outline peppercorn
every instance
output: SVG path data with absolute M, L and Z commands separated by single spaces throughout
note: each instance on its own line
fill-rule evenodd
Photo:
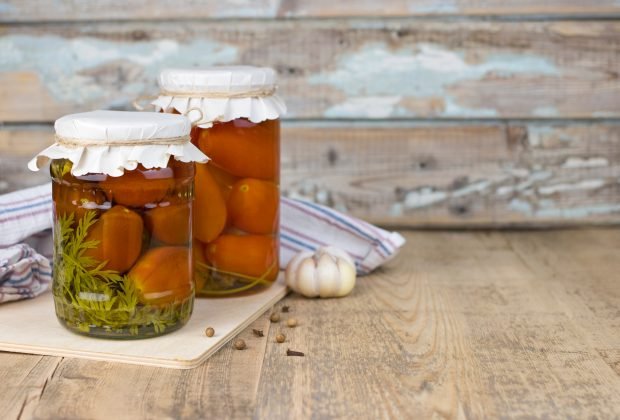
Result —
M 236 350 L 242 350 L 246 348 L 246 344 L 244 340 L 242 339 L 236 339 L 233 344 Z
M 271 322 L 275 323 L 280 321 L 280 316 L 279 314 L 274 312 L 274 313 L 271 314 L 270 319 Z
M 282 305 L 281 312 L 286 313 L 288 313 L 290 308 L 288 305 L 284 305 L 283 307 Z
M 295 328 L 297 325 L 298 324 L 296 319 L 295 318 L 291 318 L 287 320 L 287 326 L 290 328 Z
M 277 343 L 282 343 L 286 340 L 286 336 L 282 333 L 278 333 L 275 338 Z
M 214 329 L 211 327 L 207 327 L 205 331 L 205 335 L 208 337 L 213 337 L 215 333 Z

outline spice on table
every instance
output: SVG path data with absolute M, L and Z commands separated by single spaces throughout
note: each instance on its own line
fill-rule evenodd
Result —
M 263 337 L 264 335 L 263 330 L 253 329 L 252 330 L 253 334 L 258 337 Z
M 207 327 L 205 331 L 205 335 L 208 337 L 213 337 L 215 333 L 214 329 L 211 327 Z
M 298 324 L 296 318 L 291 318 L 287 320 L 287 326 L 290 328 L 295 328 Z
M 280 321 L 280 315 L 274 312 L 274 313 L 271 314 L 270 319 L 271 322 L 275 323 Z
M 277 343 L 282 343 L 286 340 L 286 336 L 282 333 L 278 333 L 275 338 L 275 339 Z
M 242 350 L 246 348 L 246 344 L 244 340 L 242 339 L 238 339 L 234 341 L 233 346 L 238 350 Z
M 290 308 L 288 305 L 284 305 L 283 307 L 282 305 L 281 312 L 286 313 L 288 313 Z
M 302 352 L 296 351 L 295 350 L 287 349 L 287 356 L 296 356 L 303 357 L 306 355 Z

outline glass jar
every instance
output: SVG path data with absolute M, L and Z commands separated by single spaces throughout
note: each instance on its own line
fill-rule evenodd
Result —
M 193 160 L 206 160 L 198 150 L 193 153 L 198 159 L 188 159 L 188 154 L 182 152 L 172 160 L 161 154 L 170 147 L 162 137 L 134 138 L 127 132 L 120 137 L 127 137 L 121 146 L 107 138 L 93 140 L 88 133 L 114 137 L 114 124 L 119 124 L 117 135 L 132 124 L 135 132 L 159 132 L 169 137 L 186 138 L 186 145 L 174 144 L 184 149 L 194 146 L 187 142 L 190 126 L 186 117 L 178 116 L 162 120 L 163 114 L 149 113 L 137 119 L 130 115 L 146 114 L 107 111 L 71 115 L 56 121 L 57 143 L 38 156 L 52 158 L 50 167 L 54 208 L 54 237 L 53 294 L 57 317 L 69 330 L 93 336 L 119 338 L 140 338 L 154 336 L 176 330 L 187 322 L 193 309 L 194 289 L 192 278 L 191 235 L 191 218 L 195 169 Z M 59 134 L 68 124 L 88 126 L 82 133 Z M 83 147 L 80 156 L 90 155 L 91 163 L 75 157 L 75 147 Z M 67 144 L 75 140 L 74 135 L 78 136 L 80 146 Z M 119 175 L 118 165 L 126 166 Z M 101 168 L 116 168 L 107 173 Z M 109 141 L 103 149 L 98 144 Z M 105 149 L 111 152 L 105 157 Z M 98 159 L 92 156 L 101 153 Z
M 243 66 L 234 66 L 195 70 L 164 70 L 160 76 L 161 96 L 154 103 L 162 111 L 189 114 L 200 110 L 200 122 L 191 132 L 192 143 L 210 158 L 209 163 L 197 168 L 195 193 L 193 243 L 196 288 L 199 295 L 220 296 L 257 291 L 270 286 L 279 275 L 279 228 L 280 128 L 279 117 L 285 110 L 284 104 L 275 94 L 275 73 L 272 69 Z

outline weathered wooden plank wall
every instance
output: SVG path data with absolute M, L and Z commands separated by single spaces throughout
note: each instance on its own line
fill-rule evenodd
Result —
M 620 16 L 620 7 L 616 0 L 416 0 L 358 0 L 354 2 L 327 0 L 221 0 L 217 1 L 199 0 L 176 1 L 172 0 L 111 0 L 92 2 L 86 2 L 82 0 L 67 0 L 48 6 L 42 0 L 9 0 L 0 2 L 0 21 L 10 22 L 88 20 L 109 19 L 120 20 L 153 19 L 161 20 L 191 18 L 257 18 L 261 19 L 282 18 L 376 16 L 431 16 L 435 15 L 448 16 L 524 15 L 569 16 Z
M 620 3 L 613 1 L 584 2 L 575 0 L 531 1 L 420 0 L 359 1 L 353 10 L 343 2 L 249 1 L 198 2 L 138 1 L 121 10 L 119 0 L 95 2 L 64 1 L 43 8 L 38 1 L 8 1 L 0 4 L 0 107 L 0 192 L 40 182 L 46 176 L 27 174 L 23 166 L 29 157 L 51 140 L 51 122 L 64 113 L 99 108 L 128 109 L 135 96 L 156 92 L 155 77 L 162 67 L 241 63 L 273 66 L 279 71 L 281 92 L 290 106 L 283 132 L 283 191 L 288 195 L 309 198 L 382 224 L 410 226 L 475 226 L 554 225 L 620 222 L 620 19 Z

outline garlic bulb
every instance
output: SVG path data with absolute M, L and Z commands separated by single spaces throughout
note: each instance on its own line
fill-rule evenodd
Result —
M 335 247 L 330 246 L 318 248 L 314 253 L 310 251 L 303 251 L 297 254 L 288 264 L 285 273 L 286 283 L 292 290 L 307 297 L 340 297 L 348 295 L 355 285 L 356 273 L 355 265 L 351 257 L 344 251 Z

